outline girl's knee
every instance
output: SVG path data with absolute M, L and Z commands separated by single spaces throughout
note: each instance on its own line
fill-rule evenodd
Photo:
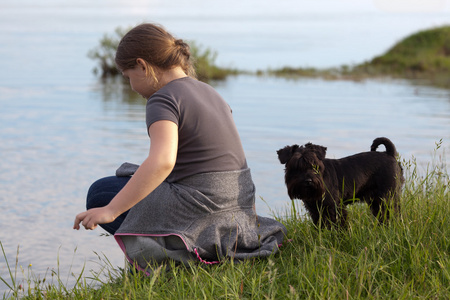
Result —
M 90 187 L 87 194 L 86 208 L 88 209 L 97 207 L 101 207 L 106 206 L 123 187 L 127 183 L 129 179 L 128 177 L 121 177 L 111 176 L 109 177 L 102 178 L 94 182 Z

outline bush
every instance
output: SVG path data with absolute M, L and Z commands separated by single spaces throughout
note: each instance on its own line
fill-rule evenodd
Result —
M 362 68 L 370 66 L 375 69 L 380 73 L 396 75 L 418 76 L 425 74 L 446 73 L 450 71 L 450 26 L 435 28 L 418 32 L 404 39 L 395 45 L 388 51 L 384 54 L 375 58 L 369 62 L 361 66 Z
M 99 66 L 94 68 L 94 73 L 100 73 L 103 78 L 120 75 L 119 71 L 116 67 L 114 59 L 118 45 L 121 39 L 131 28 L 125 28 L 118 27 L 112 35 L 105 34 L 100 41 L 99 45 L 88 52 L 88 57 L 98 61 Z M 234 75 L 239 73 L 237 69 L 223 68 L 216 65 L 215 62 L 218 53 L 208 48 L 204 49 L 193 41 L 188 42 L 191 52 L 191 58 L 193 61 L 197 76 L 200 81 L 223 80 L 229 75 Z
M 122 37 L 128 32 L 130 28 L 124 29 L 119 27 L 115 29 L 114 35 L 105 34 L 101 40 L 99 45 L 93 49 L 88 52 L 88 57 L 92 59 L 97 60 L 99 64 L 99 68 L 97 67 L 94 68 L 94 73 L 98 73 L 101 72 L 101 76 L 104 77 L 114 76 L 120 74 L 115 64 L 115 54 L 119 43 Z

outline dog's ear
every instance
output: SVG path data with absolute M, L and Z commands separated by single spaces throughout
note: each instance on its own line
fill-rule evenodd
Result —
M 322 146 L 313 144 L 311 143 L 307 143 L 306 145 L 305 143 L 305 148 L 309 150 L 314 152 L 319 159 L 322 160 L 325 158 L 326 154 L 326 152 L 327 148 Z
M 290 159 L 295 151 L 296 150 L 300 147 L 299 146 L 295 144 L 296 145 L 288 146 L 287 146 L 277 151 L 278 157 L 279 160 L 281 164 L 286 164 Z

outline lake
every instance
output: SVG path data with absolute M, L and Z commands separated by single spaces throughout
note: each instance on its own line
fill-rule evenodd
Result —
M 100 236 L 103 231 L 71 230 L 75 215 L 84 209 L 86 192 L 90 184 L 98 178 L 111 175 L 123 161 L 140 163 L 147 154 L 149 142 L 146 135 L 144 115 L 144 100 L 122 93 L 121 80 L 102 83 L 91 71 L 96 65 L 86 55 L 105 33 L 112 33 L 116 27 L 133 25 L 145 20 L 162 23 L 177 36 L 198 42 L 217 51 L 217 64 L 255 71 L 284 66 L 325 67 L 359 63 L 382 53 L 402 38 L 420 29 L 450 23 L 448 8 L 436 9 L 426 13 L 406 12 L 394 13 L 378 9 L 372 1 L 332 0 L 310 1 L 143 1 L 39 1 L 24 0 L 20 1 L 0 1 L 0 158 L 0 208 L 3 214 L 0 220 L 0 239 L 10 266 L 14 267 L 19 246 L 18 279 L 23 278 L 20 268 L 27 274 L 29 267 L 37 277 L 51 279 L 52 270 L 59 273 L 63 282 L 73 283 L 72 271 L 76 276 L 85 265 L 87 270 L 101 270 L 97 254 L 107 256 L 113 266 L 124 266 L 123 255 L 111 237 Z M 450 147 L 450 91 L 404 80 L 330 81 L 319 79 L 288 79 L 242 75 L 213 84 L 231 106 L 257 189 L 257 211 L 262 215 L 270 216 L 274 212 L 282 213 L 291 206 L 283 180 L 283 166 L 277 161 L 276 150 L 290 144 L 316 143 L 328 147 L 327 157 L 337 158 L 368 150 L 374 138 L 387 135 L 394 143 L 403 160 L 416 159 L 422 168 L 448 154 Z M 4 257 L 0 256 L 0 277 L 9 279 Z M 0 283 L 0 294 L 7 289 Z M 440 149 L 434 150 L 442 138 Z

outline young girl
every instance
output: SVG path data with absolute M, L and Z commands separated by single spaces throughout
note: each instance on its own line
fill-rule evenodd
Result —
M 195 73 L 191 64 L 189 46 L 180 39 L 176 39 L 161 27 L 153 24 L 141 24 L 128 32 L 119 43 L 115 59 L 117 65 L 125 77 L 129 79 L 132 89 L 147 99 L 146 112 L 146 125 L 151 142 L 148 156 L 140 166 L 125 163 L 117 171 L 115 176 L 100 179 L 90 187 L 87 198 L 87 211 L 77 214 L 73 229 L 80 229 L 80 224 L 87 229 L 94 229 L 99 225 L 114 236 L 129 261 L 139 269 L 146 269 L 149 265 L 162 263 L 169 259 L 184 263 L 195 260 L 210 263 L 229 258 L 238 260 L 258 256 L 267 256 L 277 251 L 287 230 L 282 224 L 272 219 L 257 216 L 254 209 L 255 189 L 230 107 L 212 87 L 195 79 Z

